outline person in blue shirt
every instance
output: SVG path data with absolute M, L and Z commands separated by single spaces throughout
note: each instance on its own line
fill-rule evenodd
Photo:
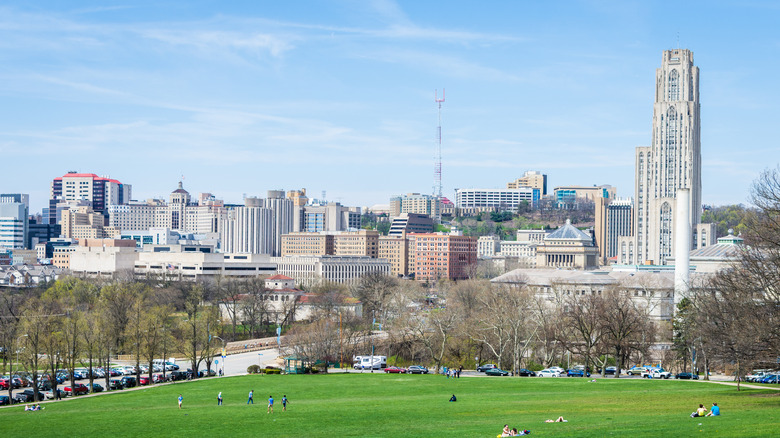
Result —
M 269 396 L 268 405 L 268 409 L 267 413 L 269 413 L 269 414 L 273 412 L 273 405 L 274 401 L 272 396 Z
M 178 399 L 178 405 L 179 409 L 182 409 L 182 406 L 183 398 L 181 394 L 179 394 Z
M 718 403 L 713 403 L 713 405 L 710 411 L 706 416 L 719 416 L 720 414 L 720 410 L 717 404 Z

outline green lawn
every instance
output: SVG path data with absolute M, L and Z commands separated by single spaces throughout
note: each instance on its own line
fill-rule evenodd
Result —
M 0 408 L 0 436 L 106 436 L 221 437 L 225 436 L 320 437 L 496 437 L 505 423 L 513 427 L 532 430 L 532 436 L 776 436 L 780 428 L 780 391 L 749 389 L 737 392 L 735 387 L 691 381 L 604 379 L 591 383 L 585 379 L 501 378 L 497 377 L 449 379 L 430 375 L 334 374 L 305 376 L 295 375 L 226 377 L 190 382 L 46 404 L 43 412 L 24 412 L 22 407 Z M 699 402 L 708 406 L 717 401 L 723 410 L 720 418 L 688 418 Z M 275 414 L 266 414 L 266 399 L 271 393 L 277 401 Z M 543 420 L 563 415 L 569 423 L 546 424 Z M 285 393 L 291 401 L 287 412 L 282 412 L 279 401 Z M 255 406 L 245 405 L 249 389 L 255 389 Z M 176 399 L 180 392 L 184 397 L 184 410 L 177 409 Z M 223 391 L 224 407 L 215 405 L 218 391 Z M 452 393 L 457 395 L 458 403 L 447 402 Z

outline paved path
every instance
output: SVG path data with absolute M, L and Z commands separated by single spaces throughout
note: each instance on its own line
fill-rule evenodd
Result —
M 771 387 L 755 385 L 748 383 L 740 383 L 740 388 L 744 387 L 754 389 L 767 389 L 771 390 L 780 391 L 780 387 Z M 729 381 L 721 381 L 711 380 L 707 381 L 703 380 L 699 380 L 702 382 L 706 382 L 719 384 L 731 386 L 737 386 L 737 383 L 732 381 L 728 382 Z

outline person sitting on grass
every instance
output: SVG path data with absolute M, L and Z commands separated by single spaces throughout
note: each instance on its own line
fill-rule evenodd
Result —
M 502 437 L 506 437 L 510 436 L 511 431 L 508 425 L 509 424 L 505 424 L 501 434 L 500 436 Z
M 709 413 L 706 414 L 706 416 L 719 416 L 720 414 L 720 410 L 717 404 L 718 403 L 713 403 L 713 405 Z
M 563 422 L 568 422 L 568 420 L 566 420 L 561 416 L 554 420 L 549 419 L 545 421 L 546 423 Z
M 456 396 L 455 395 L 454 393 L 451 398 L 450 397 L 449 402 L 456 402 L 457 400 Z
M 707 412 L 706 408 L 703 407 L 703 404 L 700 404 L 696 411 L 691 414 L 691 418 L 701 417 L 705 416 Z

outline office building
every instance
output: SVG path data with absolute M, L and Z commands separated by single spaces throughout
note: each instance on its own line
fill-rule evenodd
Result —
M 611 260 L 616 262 L 619 253 L 620 241 L 622 237 L 631 236 L 633 232 L 633 199 L 629 198 L 624 199 L 618 198 L 611 199 L 607 198 L 597 198 L 595 205 L 595 236 L 596 244 L 599 250 L 599 264 L 606 264 Z
M 400 215 L 392 219 L 391 226 L 388 235 L 393 236 L 400 236 L 412 233 L 430 233 L 434 231 L 434 222 L 432 218 L 424 214 L 406 213 L 401 213 Z
M 486 257 L 493 257 L 501 252 L 501 240 L 498 236 L 492 235 L 478 237 L 477 243 L 477 254 L 479 258 Z
M 226 216 L 221 227 L 221 252 L 230 253 L 272 254 L 273 212 L 269 209 L 262 206 L 262 199 L 254 198 L 245 198 L 245 206 L 228 207 Z
M 434 196 L 417 193 L 410 193 L 390 198 L 390 217 L 398 217 L 402 213 L 410 213 L 423 214 L 435 219 L 441 217 L 441 199 Z
M 281 190 L 268 190 L 264 205 L 267 208 L 271 210 L 272 214 L 271 223 L 272 223 L 271 244 L 271 255 L 276 256 L 281 255 L 281 236 L 292 232 L 294 228 L 294 206 L 292 200 L 285 198 L 285 192 Z
M 27 245 L 29 228 L 28 215 L 28 208 L 26 204 L 21 202 L 5 202 L 0 204 L 0 249 L 24 249 Z
M 616 195 L 616 188 L 610 185 L 603 185 L 597 186 L 563 186 L 554 188 L 553 193 L 557 207 L 561 209 L 576 209 L 580 203 L 595 203 L 597 199 L 602 198 L 613 199 Z
M 539 189 L 541 196 L 547 196 L 547 175 L 537 171 L 526 171 L 522 177 L 517 179 L 514 181 L 507 183 L 507 189 L 530 188 Z
M 131 198 L 131 186 L 107 177 L 100 177 L 95 174 L 71 171 L 61 177 L 57 177 L 52 181 L 50 194 L 49 209 L 50 215 L 47 222 L 51 224 L 58 223 L 57 219 L 53 214 L 56 210 L 57 203 L 61 201 L 68 201 L 85 200 L 89 202 L 93 210 L 107 216 L 109 205 L 119 205 L 128 203 Z
M 309 232 L 358 230 L 360 227 L 361 215 L 361 211 L 360 207 L 345 207 L 338 203 L 332 203 L 322 204 L 306 205 L 302 207 L 302 224 L 301 231 Z
M 281 253 L 282 257 L 294 255 L 334 255 L 334 234 L 320 233 L 298 232 L 282 235 L 282 249 Z
M 414 238 L 414 272 L 416 281 L 433 282 L 443 279 L 456 280 L 469 278 L 473 275 L 477 260 L 477 238 L 440 233 L 429 233 L 427 234 L 416 234 L 409 236 Z
M 413 273 L 413 269 L 409 269 L 413 260 L 411 248 L 411 242 L 414 238 L 410 238 L 405 235 L 389 235 L 379 237 L 379 245 L 378 258 L 386 260 L 390 263 L 391 269 L 391 275 L 399 277 L 408 277 Z
M 540 190 L 526 187 L 512 189 L 455 189 L 456 195 L 456 199 L 455 203 L 457 208 L 464 211 L 517 211 L 520 204 L 525 204 L 532 208 L 537 208 L 540 197 Z
M 295 279 L 296 284 L 301 284 L 309 286 L 322 282 L 329 282 L 351 284 L 357 283 L 363 275 L 375 273 L 390 275 L 390 264 L 387 260 L 360 256 L 350 256 L 318 255 L 314 256 L 293 255 L 282 257 L 272 257 L 271 262 L 276 264 L 278 273 Z

